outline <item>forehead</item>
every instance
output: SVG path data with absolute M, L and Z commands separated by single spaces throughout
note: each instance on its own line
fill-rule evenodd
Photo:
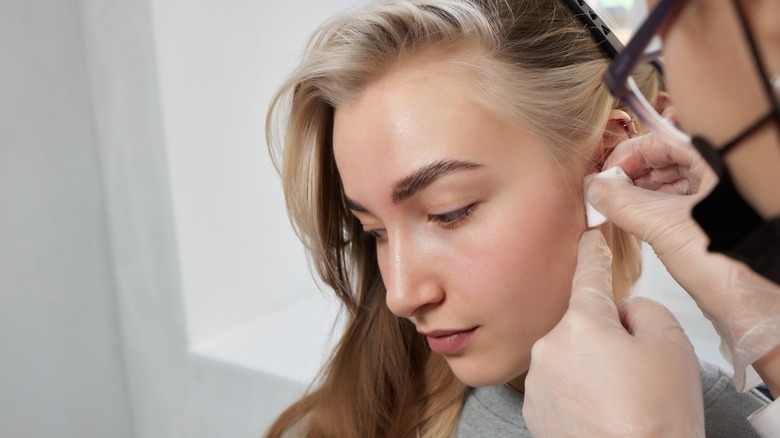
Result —
M 496 115 L 486 113 L 490 112 L 468 96 L 469 79 L 465 73 L 441 64 L 422 64 L 412 63 L 399 68 L 394 68 L 379 79 L 369 83 L 354 101 L 337 108 L 336 113 L 335 128 L 336 134 L 334 139 L 337 147 L 348 142 L 338 141 L 359 135 L 362 128 L 370 127 L 374 129 L 373 136 L 381 136 L 398 143 L 410 135 L 423 136 L 426 132 L 439 131 L 440 136 L 457 129 L 461 125 L 454 122 L 498 122 Z
M 334 125 L 333 144 L 336 162 L 347 197 L 371 207 L 370 200 L 390 201 L 392 188 L 397 182 L 423 167 L 435 162 L 451 160 L 478 163 L 498 178 L 516 173 L 519 165 L 552 168 L 540 141 L 522 127 L 476 101 L 468 89 L 473 83 L 467 71 L 459 67 L 453 68 L 449 65 L 423 62 L 394 69 L 381 78 L 369 84 L 355 100 L 336 109 Z
M 369 83 L 356 99 L 336 109 L 333 141 L 335 158 L 347 191 L 354 185 L 364 185 L 367 178 L 374 180 L 386 175 L 388 180 L 405 176 L 409 171 L 435 160 L 448 159 L 481 162 L 493 156 L 505 161 L 510 158 L 515 143 L 529 141 L 530 137 L 521 127 L 473 99 L 469 87 L 475 87 L 475 82 L 468 69 L 451 62 L 433 62 L 422 59 L 394 67 L 379 79 Z M 373 169 L 372 173 L 360 172 L 368 168 Z M 380 176 L 378 170 L 388 171 Z

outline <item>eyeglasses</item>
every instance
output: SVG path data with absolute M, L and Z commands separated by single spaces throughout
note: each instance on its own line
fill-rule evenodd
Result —
M 638 65 L 656 60 L 660 57 L 661 53 L 660 49 L 646 50 L 656 38 L 659 29 L 685 2 L 685 0 L 661 0 L 654 9 L 626 46 L 615 58 L 603 77 L 604 83 L 613 95 L 627 104 L 645 125 L 665 141 L 672 143 L 690 143 L 690 136 L 682 132 L 672 123 L 661 115 L 656 108 L 641 91 L 633 75 Z

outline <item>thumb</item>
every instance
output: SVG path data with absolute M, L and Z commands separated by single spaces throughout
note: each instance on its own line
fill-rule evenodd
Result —
M 674 202 L 669 202 L 674 195 L 649 190 L 634 186 L 630 182 L 613 179 L 593 179 L 586 187 L 586 198 L 597 211 L 605 216 L 614 224 L 620 228 L 644 240 L 651 231 L 651 227 L 667 219 L 671 208 L 673 213 L 679 212 L 680 208 L 674 208 Z
M 670 311 L 660 303 L 651 299 L 643 297 L 629 297 L 622 300 L 618 306 L 621 322 L 628 332 L 637 338 L 656 338 L 661 335 L 683 344 L 690 344 L 683 329 Z
M 577 265 L 573 279 L 569 310 L 589 315 L 600 315 L 618 323 L 619 319 L 612 292 L 612 278 L 611 267 L 612 255 L 601 232 L 597 230 L 591 230 L 583 233 L 579 244 Z

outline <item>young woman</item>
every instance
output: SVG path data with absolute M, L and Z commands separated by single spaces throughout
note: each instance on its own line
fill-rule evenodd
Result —
M 557 323 L 567 308 L 580 236 L 586 228 L 582 196 L 582 177 L 599 169 L 612 147 L 635 131 L 629 115 L 600 83 L 609 59 L 582 23 L 561 0 L 424 0 L 377 3 L 328 22 L 313 36 L 304 60 L 272 102 L 268 122 L 269 141 L 281 172 L 290 216 L 322 280 L 337 293 L 349 313 L 346 331 L 315 387 L 277 420 L 267 435 L 360 437 L 383 436 L 523 436 L 522 391 L 533 344 Z M 616 298 L 624 297 L 640 272 L 637 241 L 607 224 L 602 229 L 613 252 L 613 279 Z M 652 69 L 648 65 L 646 88 L 656 87 Z

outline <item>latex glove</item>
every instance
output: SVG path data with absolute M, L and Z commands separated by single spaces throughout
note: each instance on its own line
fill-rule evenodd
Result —
M 586 185 L 586 197 L 595 208 L 617 226 L 637 236 L 649 244 L 675 280 L 690 294 L 721 337 L 721 352 L 734 368 L 734 383 L 738 390 L 745 391 L 760 381 L 749 366 L 780 343 L 780 286 L 758 275 L 741 263 L 722 255 L 711 253 L 705 250 L 709 239 L 690 216 L 691 207 L 708 193 L 717 181 L 717 177 L 691 145 L 671 145 L 661 142 L 651 134 L 627 141 L 617 147 L 604 167 L 620 166 L 636 185 L 614 180 L 595 180 Z
M 647 298 L 627 298 L 621 302 L 619 311 L 613 300 L 611 286 L 611 253 L 600 232 L 595 230 L 584 233 L 579 246 L 578 265 L 574 276 L 569 308 L 557 326 L 533 345 L 529 370 L 525 383 L 524 417 L 531 434 L 536 437 L 592 436 L 601 437 L 704 437 L 703 400 L 698 362 L 692 346 L 679 324 L 668 310 L 660 304 Z

